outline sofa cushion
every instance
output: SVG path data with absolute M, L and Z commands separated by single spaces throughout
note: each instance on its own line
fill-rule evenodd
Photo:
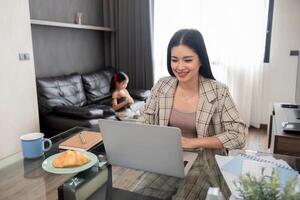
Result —
M 44 131 L 43 133 L 49 136 L 50 134 L 48 133 L 49 129 L 53 128 L 53 130 L 59 130 L 56 132 L 61 132 L 76 127 L 76 126 L 81 127 L 85 127 L 94 128 L 96 131 L 99 127 L 99 119 L 81 119 L 63 116 L 50 113 L 44 116 L 43 117 L 41 123 L 41 124 L 45 125 L 43 126 L 42 127 Z
M 44 78 L 37 78 L 37 86 L 40 108 L 41 112 L 47 112 L 51 111 L 54 107 L 65 106 L 84 106 L 87 102 L 83 87 L 81 76 L 78 74 L 67 75 L 54 77 Z
M 64 116 L 67 116 L 75 118 L 88 119 L 97 119 L 107 117 L 115 114 L 114 110 L 110 107 L 105 105 L 90 105 L 88 106 L 79 107 L 75 106 L 69 106 L 55 107 L 53 113 L 56 114 Z
M 114 72 L 114 68 L 107 68 L 100 71 L 83 75 L 82 74 L 82 79 L 84 87 L 85 93 L 86 91 L 86 96 L 89 103 L 101 100 L 111 96 L 110 87 L 112 77 Z

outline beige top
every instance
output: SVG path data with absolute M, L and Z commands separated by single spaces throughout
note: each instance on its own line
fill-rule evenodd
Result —
M 170 116 L 169 126 L 176 127 L 180 128 L 182 132 L 182 136 L 190 138 L 194 138 L 197 137 L 196 126 L 196 121 L 195 123 L 196 117 L 196 112 L 190 113 L 188 113 L 182 112 L 174 108 L 172 108 Z

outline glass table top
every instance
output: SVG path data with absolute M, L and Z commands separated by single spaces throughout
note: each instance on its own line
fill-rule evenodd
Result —
M 215 159 L 215 155 L 221 153 L 215 150 L 206 149 L 198 151 L 198 157 L 193 166 L 185 178 L 178 178 L 169 176 L 116 166 L 111 166 L 112 180 L 112 187 L 118 189 L 154 199 L 167 199 L 171 197 L 176 200 L 183 199 L 205 199 L 209 188 L 216 187 L 220 189 L 225 199 L 229 198 L 231 194 L 222 174 Z M 42 169 L 41 165 L 44 159 L 58 152 L 58 144 L 74 134 L 86 128 L 76 127 L 57 135 L 51 138 L 53 145 L 52 149 L 39 159 L 29 160 L 23 159 L 21 152 L 0 161 L 0 199 L 58 199 L 57 188 L 66 181 L 77 174 L 71 174 L 63 175 L 47 173 Z M 300 169 L 300 157 L 270 154 L 267 155 L 272 155 L 276 158 L 285 160 L 291 167 L 299 171 Z M 92 153 L 103 155 L 105 151 L 102 144 L 92 149 Z M 245 151 L 238 151 L 234 154 L 245 153 Z M 257 155 L 266 155 L 265 153 L 257 153 Z

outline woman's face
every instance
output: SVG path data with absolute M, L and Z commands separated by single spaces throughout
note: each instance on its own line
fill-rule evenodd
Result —
M 185 45 L 180 45 L 173 47 L 171 50 L 171 64 L 172 70 L 177 79 L 181 82 L 189 82 L 199 78 L 199 71 L 201 63 L 199 56 L 195 53 L 192 49 Z

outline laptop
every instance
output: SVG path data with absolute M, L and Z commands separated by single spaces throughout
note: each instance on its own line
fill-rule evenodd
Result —
M 284 122 L 283 121 L 282 126 L 283 131 L 287 132 L 300 133 L 300 123 L 296 122 Z
M 192 152 L 183 152 L 181 144 L 181 132 L 180 128 L 153 125 L 104 119 L 100 119 L 99 124 L 103 139 L 108 161 L 110 164 L 146 171 L 183 178 L 188 172 L 199 154 Z
M 297 105 L 289 105 L 290 107 L 282 110 L 282 119 L 279 119 L 283 121 L 282 124 L 282 130 L 287 133 L 292 133 L 299 134 L 300 132 L 300 109 L 293 109 L 295 108 L 290 106 L 299 106 Z
M 294 110 L 295 118 L 299 120 L 300 118 L 300 110 L 298 109 L 296 109 Z

